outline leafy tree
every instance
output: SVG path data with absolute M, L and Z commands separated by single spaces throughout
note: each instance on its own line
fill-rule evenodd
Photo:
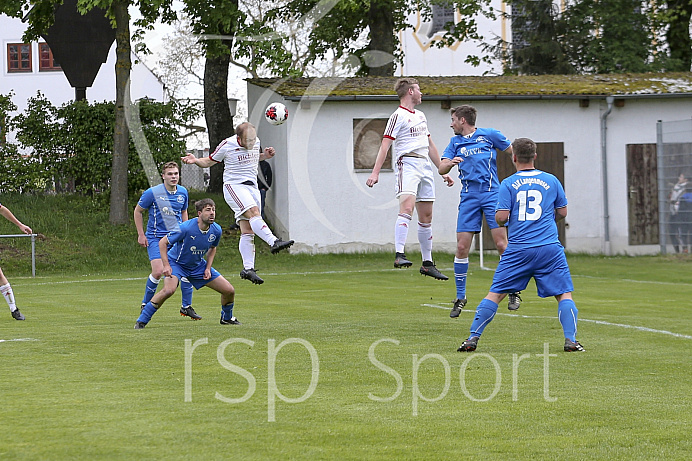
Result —
M 489 0 L 346 0 L 337 1 L 322 0 L 289 0 L 276 8 L 276 14 L 288 21 L 299 18 L 310 28 L 307 61 L 313 62 L 331 54 L 357 69 L 358 75 L 383 76 L 393 75 L 396 62 L 400 62 L 402 57 L 397 33 L 411 27 L 407 20 L 408 15 L 419 10 L 424 18 L 431 19 L 434 5 L 453 7 L 459 12 L 458 22 L 447 24 L 442 38 L 432 45 L 442 47 L 464 40 L 480 38 L 477 30 L 476 17 L 480 14 L 495 17 Z M 469 57 L 467 61 L 479 63 L 480 57 Z M 347 59 L 354 56 L 358 59 Z
M 653 54 L 654 41 L 652 36 L 650 18 L 645 10 L 641 9 L 642 2 L 638 0 L 581 0 L 566 8 L 562 16 L 562 38 L 565 51 L 577 72 L 596 73 L 643 72 L 655 70 L 650 58 Z
M 692 64 L 692 40 L 690 33 L 692 14 L 692 0 L 668 0 L 664 2 L 667 8 L 660 8 L 662 11 L 661 17 L 664 23 L 667 24 L 666 35 L 667 42 L 670 54 L 670 70 L 675 71 L 690 71 Z M 663 3 L 663 0 L 656 1 Z
M 150 0 L 133 2 L 129 0 L 77 0 L 77 8 L 83 14 L 95 8 L 104 9 L 116 30 L 116 117 L 113 135 L 114 143 L 114 152 L 111 172 L 111 187 L 110 220 L 111 224 L 124 224 L 129 222 L 130 212 L 127 203 L 127 169 L 129 153 L 129 147 L 126 114 L 126 106 L 130 101 L 129 86 L 128 86 L 131 67 L 130 56 L 131 48 L 129 24 L 130 20 L 128 7 L 136 4 L 142 16 L 137 25 L 144 28 L 151 28 L 155 21 L 171 22 L 176 17 L 171 7 L 172 0 Z M 23 38 L 28 41 L 35 40 L 54 23 L 54 8 L 63 2 L 59 0 L 0 0 L 0 11 L 12 17 L 23 17 L 30 8 L 32 13 L 28 17 L 28 27 Z
M 552 0 L 511 0 L 511 12 L 508 16 L 511 22 L 513 42 L 508 46 L 500 40 L 498 45 L 492 49 L 495 54 L 501 56 L 506 64 L 506 72 L 534 75 L 545 74 L 566 74 L 573 73 L 574 69 L 568 61 L 558 37 L 558 12 Z

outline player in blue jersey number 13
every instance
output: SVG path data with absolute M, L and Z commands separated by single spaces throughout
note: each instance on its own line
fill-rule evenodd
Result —
M 554 296 L 558 302 L 558 318 L 562 326 L 565 339 L 564 352 L 584 351 L 582 345 L 576 340 L 578 311 L 572 298 L 573 284 L 563 247 L 558 238 L 557 221 L 567 217 L 567 200 L 562 185 L 554 175 L 535 169 L 536 144 L 528 138 L 518 138 L 513 143 L 513 162 L 517 172 L 501 182 L 495 218 L 499 225 L 508 225 L 509 233 L 508 244 L 495 272 L 489 292 L 477 307 L 476 314 L 470 329 L 470 335 L 457 350 L 461 352 L 470 352 L 476 350 L 478 341 L 485 328 L 493 319 L 497 311 L 499 302 L 509 293 L 525 289 L 530 279 L 534 278 L 539 296 L 544 298 Z

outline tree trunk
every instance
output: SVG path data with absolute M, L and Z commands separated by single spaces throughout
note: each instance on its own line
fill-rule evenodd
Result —
M 111 224 L 116 225 L 129 223 L 128 196 L 128 172 L 129 134 L 126 122 L 124 106 L 125 102 L 130 100 L 129 79 L 131 70 L 129 20 L 128 6 L 129 2 L 125 0 L 117 0 L 112 3 L 116 24 L 116 64 L 115 68 L 116 80 L 116 96 L 114 134 L 114 145 L 110 190 L 110 211 L 109 220 Z
M 229 110 L 227 88 L 230 59 L 230 53 L 219 56 L 206 58 L 204 76 L 204 102 L 205 118 L 208 130 L 209 144 L 212 152 L 224 139 L 234 134 L 233 120 Z M 210 167 L 210 177 L 208 192 L 218 193 L 222 192 L 223 178 L 223 164 L 218 164 Z
M 368 15 L 368 19 L 370 34 L 370 42 L 367 48 L 371 51 L 379 51 L 393 56 L 395 49 L 394 23 L 393 12 L 394 4 L 389 0 L 383 0 L 381 1 L 371 1 Z M 365 64 L 368 68 L 368 76 L 394 76 L 395 64 L 392 60 L 382 66 L 370 67 Z
M 668 13 L 672 15 L 667 33 L 667 41 L 670 51 L 670 58 L 677 61 L 676 67 L 669 70 L 678 71 L 689 72 L 692 65 L 692 40 L 690 36 L 690 20 L 692 16 L 692 1 L 688 0 L 670 0 L 667 2 L 668 8 Z

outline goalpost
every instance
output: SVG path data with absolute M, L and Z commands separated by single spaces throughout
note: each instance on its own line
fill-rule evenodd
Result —
M 493 269 L 485 266 L 484 263 L 484 257 L 483 236 L 483 227 L 481 227 L 481 230 L 479 234 L 476 234 L 476 236 L 479 240 L 480 262 L 480 267 L 483 271 L 484 270 L 492 271 Z

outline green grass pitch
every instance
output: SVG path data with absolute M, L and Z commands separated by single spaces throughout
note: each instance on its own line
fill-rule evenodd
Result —
M 6 306 L 0 309 L 1 403 L 0 459 L 464 459 L 688 459 L 692 450 L 692 307 L 689 262 L 669 257 L 609 258 L 569 255 L 580 318 L 578 337 L 588 352 L 565 354 L 555 299 L 538 299 L 533 283 L 523 294 L 523 305 L 513 316 L 504 302 L 473 354 L 455 352 L 467 334 L 477 302 L 486 294 L 493 274 L 472 261 L 467 307 L 456 321 L 448 316 L 454 294 L 453 281 L 441 282 L 419 276 L 417 269 L 393 270 L 389 255 L 258 256 L 258 264 L 267 283 L 258 287 L 238 278 L 239 265 L 221 261 L 217 267 L 237 289 L 235 314 L 243 326 L 219 325 L 219 295 L 207 288 L 194 293 L 194 306 L 203 319 L 197 322 L 179 316 L 180 294 L 176 293 L 141 332 L 133 330 L 146 275 L 146 265 L 137 271 L 83 276 L 9 277 L 26 322 L 13 321 Z M 451 255 L 438 255 L 438 267 L 451 276 Z

